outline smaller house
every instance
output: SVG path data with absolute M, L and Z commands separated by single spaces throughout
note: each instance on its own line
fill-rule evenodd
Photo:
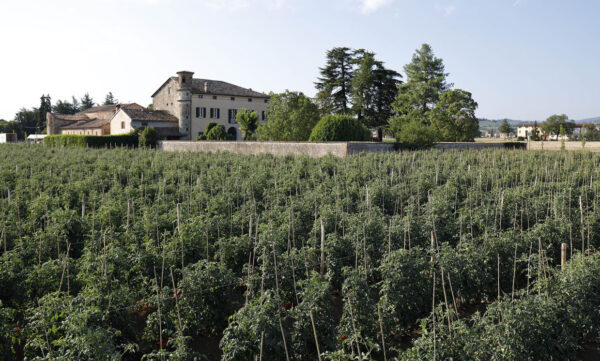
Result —
M 135 103 L 124 104 L 106 105 L 94 107 L 88 109 L 72 115 L 59 114 L 51 113 L 47 113 L 47 131 L 48 135 L 60 134 L 83 135 L 106 135 L 110 134 L 110 120 L 121 108 L 142 110 L 146 108 Z
M 179 122 L 178 118 L 174 116 L 167 111 L 161 110 L 150 110 L 142 109 L 120 108 L 110 121 L 110 125 L 109 130 L 111 135 L 122 134 L 128 134 L 136 128 L 154 127 L 162 139 L 178 139 L 181 135 L 179 129 Z

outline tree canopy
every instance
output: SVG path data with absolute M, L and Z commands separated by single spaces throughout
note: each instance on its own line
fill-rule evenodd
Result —
M 559 115 L 555 114 L 546 119 L 546 120 L 541 127 L 542 133 L 546 136 L 551 136 L 553 135 L 558 136 L 561 132 L 561 126 L 563 127 L 565 135 L 570 135 L 573 133 L 575 124 L 571 121 L 569 121 L 568 116 L 564 114 Z
M 319 120 L 320 114 L 318 107 L 311 99 L 300 92 L 287 91 L 278 94 L 270 93 L 270 100 L 267 106 L 267 122 L 260 124 L 257 131 L 260 140 L 283 141 L 307 141 L 313 128 Z
M 442 59 L 435 57 L 432 49 L 428 44 L 424 44 L 414 54 L 411 62 L 404 67 L 406 74 L 406 83 L 399 85 L 397 95 L 392 108 L 397 115 L 389 119 L 389 130 L 398 139 L 406 139 L 409 135 L 405 129 L 419 130 L 420 138 L 428 134 L 438 141 L 473 141 L 479 133 L 479 123 L 475 115 L 478 104 L 473 100 L 470 92 L 459 89 L 452 90 L 453 84 L 448 83 L 444 65 Z M 418 122 L 423 125 L 419 127 L 414 122 Z
M 243 134 L 243 139 L 246 140 L 252 139 L 254 137 L 256 130 L 258 126 L 258 116 L 256 112 L 245 109 L 241 109 L 241 110 L 237 112 L 235 121 L 240 125 L 240 128 Z
M 504 119 L 502 123 L 498 129 L 499 132 L 507 135 L 514 132 L 514 128 L 509 124 L 507 119 Z

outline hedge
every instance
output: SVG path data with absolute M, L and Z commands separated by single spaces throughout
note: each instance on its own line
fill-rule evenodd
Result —
M 59 146 L 89 147 L 97 148 L 117 146 L 118 147 L 138 147 L 138 134 L 134 132 L 133 133 L 118 135 L 95 136 L 89 135 L 51 135 L 44 138 L 44 144 L 50 146 Z
M 311 133 L 309 140 L 317 142 L 332 141 L 367 141 L 371 140 L 371 132 L 357 119 L 348 115 L 326 115 L 316 124 Z

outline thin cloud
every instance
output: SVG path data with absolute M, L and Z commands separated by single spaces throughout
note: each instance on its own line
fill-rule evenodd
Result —
M 443 5 L 437 4 L 436 3 L 435 8 L 438 12 L 441 12 L 444 17 L 448 17 L 453 15 L 456 12 L 457 8 L 455 5 Z
M 255 5 L 267 7 L 271 9 L 280 9 L 286 6 L 288 1 L 286 0 L 198 0 L 203 4 L 208 7 L 217 10 L 225 10 L 234 11 L 247 8 Z
M 394 1 L 392 0 L 361 0 L 361 5 L 360 9 L 363 14 L 369 14 L 374 12 L 385 6 L 389 5 Z

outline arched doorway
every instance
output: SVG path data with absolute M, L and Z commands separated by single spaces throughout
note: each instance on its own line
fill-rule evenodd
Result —
M 236 141 L 237 139 L 237 131 L 235 127 L 230 127 L 227 132 L 230 136 L 232 140 Z

